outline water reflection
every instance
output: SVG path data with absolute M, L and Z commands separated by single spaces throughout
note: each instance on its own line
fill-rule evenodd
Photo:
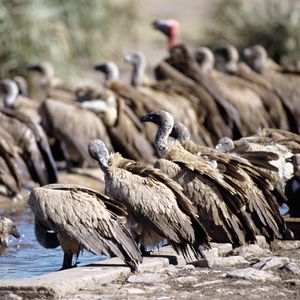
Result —
M 0 250 L 0 279 L 17 278 L 26 278 L 47 273 L 57 271 L 61 267 L 63 259 L 63 253 L 60 247 L 56 249 L 45 249 L 39 245 L 35 238 L 34 231 L 33 217 L 29 207 L 7 211 L 0 210 L 0 215 L 4 215 L 13 219 L 22 237 L 18 240 L 13 237 L 10 237 L 9 242 L 9 247 Z M 78 259 L 78 265 L 81 265 L 91 263 L 100 259 L 104 259 L 105 257 L 96 256 L 85 251 Z

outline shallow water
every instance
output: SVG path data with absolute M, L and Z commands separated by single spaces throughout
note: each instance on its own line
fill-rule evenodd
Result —
M 61 268 L 63 257 L 63 253 L 60 247 L 53 249 L 46 249 L 40 246 L 35 239 L 33 217 L 29 208 L 24 208 L 20 209 L 16 209 L 8 211 L 0 210 L 0 215 L 6 216 L 12 218 L 15 222 L 17 228 L 22 237 L 18 240 L 11 236 L 9 242 L 9 247 L 4 249 L 0 249 L 0 279 L 22 278 L 26 278 L 51 272 L 54 272 Z M 107 258 L 103 256 L 99 257 L 85 251 L 79 257 L 78 261 L 78 266 Z

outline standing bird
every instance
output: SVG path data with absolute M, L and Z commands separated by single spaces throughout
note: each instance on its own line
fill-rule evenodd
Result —
M 184 148 L 191 153 L 209 160 L 216 162 L 217 168 L 223 175 L 226 178 L 238 185 L 245 191 L 246 195 L 244 199 L 246 207 L 246 211 L 250 214 L 257 230 L 257 234 L 264 234 L 269 242 L 270 241 L 276 238 L 289 238 L 290 235 L 282 218 L 279 213 L 279 207 L 277 203 L 276 198 L 272 193 L 274 189 L 274 183 L 270 176 L 267 173 L 252 165 L 245 159 L 233 155 L 229 153 L 223 153 L 214 149 L 198 145 L 191 141 L 187 128 L 181 123 L 175 122 L 170 136 L 177 139 Z M 271 164 L 269 168 L 274 168 Z M 266 160 L 266 168 L 268 164 Z
M 132 271 L 136 271 L 142 259 L 141 255 L 135 244 L 124 225 L 126 220 L 127 213 L 124 206 L 102 194 L 90 189 L 75 185 L 55 184 L 33 189 L 29 197 L 29 204 L 35 216 L 35 231 L 38 242 L 43 246 L 47 248 L 55 248 L 60 245 L 64 252 L 64 256 L 62 269 L 72 268 L 72 259 L 74 255 L 78 258 L 81 251 L 85 249 L 97 255 L 117 256 L 123 260 L 130 267 Z M 48 232 L 50 230 L 54 231 L 54 233 Z
M 143 116 L 141 122 L 152 122 L 159 125 L 155 139 L 155 146 L 160 158 L 155 165 L 176 181 L 183 187 L 185 195 L 190 199 L 197 210 L 200 220 L 203 220 L 204 227 L 215 242 L 229 242 L 236 246 L 244 245 L 247 242 L 255 242 L 255 229 L 250 217 L 245 210 L 246 208 L 244 201 L 245 193 L 234 181 L 225 177 L 217 170 L 218 166 L 216 161 L 209 161 L 205 158 L 194 155 L 186 150 L 176 141 L 170 141 L 169 137 L 172 131 L 174 123 L 174 118 L 168 113 L 163 111 L 159 111 Z
M 188 198 L 185 197 L 180 186 L 160 171 L 144 164 L 123 158 L 119 153 L 109 154 L 105 144 L 100 140 L 94 140 L 89 143 L 89 153 L 94 159 L 98 161 L 100 167 L 105 174 L 106 192 L 110 197 L 117 199 L 127 207 L 129 215 L 129 225 L 132 232 L 140 242 L 143 247 L 156 246 L 166 238 L 176 251 L 182 253 L 186 259 L 190 257 L 189 247 L 196 256 L 202 255 L 201 246 L 208 246 L 209 239 L 195 211 Z
M 131 83 L 141 94 L 140 100 L 148 102 L 147 112 L 149 113 L 156 109 L 164 110 L 170 113 L 178 120 L 188 127 L 194 140 L 203 145 L 212 146 L 212 142 L 209 133 L 202 123 L 204 118 L 199 117 L 194 106 L 194 104 L 190 98 L 192 97 L 189 93 L 185 93 L 183 88 L 176 88 L 176 84 L 170 80 L 158 81 L 147 84 L 143 84 L 144 74 L 146 63 L 146 59 L 142 53 L 129 53 L 124 56 L 125 61 L 131 64 L 133 68 L 131 79 Z
M 13 221 L 10 219 L 6 217 L 1 216 L 0 219 L 0 247 L 7 247 L 8 245 L 9 234 L 10 235 L 11 235 L 18 239 L 20 238 L 20 234 L 17 229 Z

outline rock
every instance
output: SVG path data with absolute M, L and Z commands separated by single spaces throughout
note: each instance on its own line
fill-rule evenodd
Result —
M 225 256 L 232 251 L 232 248 L 233 250 L 232 244 L 228 243 L 211 243 L 211 247 L 214 248 L 218 249 L 218 255 L 221 256 Z
M 248 258 L 254 257 L 258 256 L 259 257 L 271 254 L 270 250 L 266 249 L 262 249 L 262 248 L 255 244 L 251 244 L 243 246 L 234 249 L 232 252 L 233 255 L 238 255 L 243 257 L 247 259 Z
M 128 290 L 127 288 L 127 293 L 131 295 L 133 295 L 144 294 L 145 292 L 144 290 L 137 288 L 129 288 Z
M 217 267 L 227 267 L 239 265 L 249 264 L 249 262 L 245 260 L 242 256 L 229 256 L 231 257 L 226 257 L 208 258 L 202 259 L 194 263 L 195 266 L 200 267 L 216 268 Z
M 300 286 L 300 280 L 296 279 L 293 279 L 289 280 L 285 280 L 284 283 L 286 283 L 291 286 Z
M 2 298 L 4 300 L 20 300 L 24 299 L 22 297 L 17 295 L 13 293 L 11 293 L 7 295 Z
M 184 284 L 191 284 L 193 285 L 197 283 L 198 281 L 198 279 L 192 276 L 187 276 L 185 277 L 179 277 L 175 280 L 177 283 Z
M 273 282 L 282 280 L 280 278 L 276 276 L 270 271 L 267 272 L 262 270 L 258 270 L 254 268 L 248 267 L 250 268 L 239 269 L 226 273 L 226 277 L 231 278 L 239 279 L 243 279 L 257 281 L 263 281 L 261 282 L 267 281 L 271 281 Z
M 258 269 L 265 270 L 273 269 L 277 268 L 277 269 L 281 268 L 285 265 L 290 262 L 289 258 L 285 257 L 263 257 L 265 258 L 260 258 L 258 262 L 251 266 Z
M 284 267 L 287 271 L 291 273 L 296 275 L 300 275 L 300 265 L 299 263 L 291 262 L 287 264 Z
M 193 286 L 196 288 L 205 286 L 216 285 L 214 284 L 224 283 L 224 281 L 219 279 L 215 280 L 213 280 L 204 282 L 198 283 Z
M 165 273 L 169 275 L 175 275 L 182 270 L 178 269 L 180 268 L 173 266 L 175 265 L 171 265 L 166 268 L 164 269 L 161 269 L 161 272 Z
M 168 279 L 168 275 L 164 274 L 148 273 L 142 273 L 144 274 L 132 275 L 127 279 L 127 282 L 132 283 L 155 283 L 162 282 Z
M 188 264 L 182 267 L 180 267 L 180 270 L 187 271 L 196 269 L 194 268 L 196 267 L 192 264 Z
M 211 249 L 203 251 L 203 254 L 205 258 L 214 258 L 219 257 L 219 252 L 218 248 L 211 248 Z
M 265 237 L 261 235 L 257 235 L 256 238 L 256 245 L 257 245 L 262 248 L 269 249 L 270 247 L 269 243 L 267 242 Z
M 288 241 L 276 240 L 271 243 L 271 249 L 276 250 L 289 250 L 296 249 L 300 248 L 300 241 L 298 240 L 291 241 L 291 240 Z

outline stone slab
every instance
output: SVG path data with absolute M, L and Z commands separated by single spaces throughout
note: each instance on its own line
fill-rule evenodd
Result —
M 75 293 L 82 289 L 92 289 L 100 285 L 106 284 L 123 276 L 128 276 L 132 274 L 130 270 L 119 258 L 112 258 L 94 263 L 91 265 L 82 266 L 77 268 L 50 273 L 26 279 L 0 280 L 0 300 L 11 293 L 25 298 L 52 299 L 58 299 L 66 295 Z M 139 267 L 139 272 L 152 271 L 163 267 L 169 264 L 169 259 L 165 257 L 159 257 L 145 257 L 143 262 Z

